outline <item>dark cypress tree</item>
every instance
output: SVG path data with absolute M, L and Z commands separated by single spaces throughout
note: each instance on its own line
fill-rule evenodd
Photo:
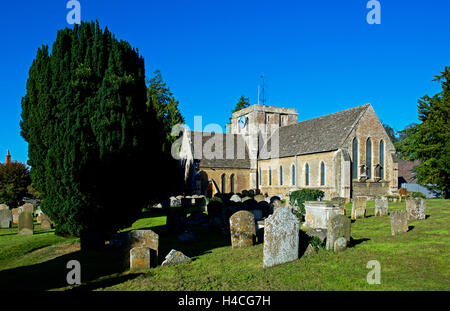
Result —
M 79 236 L 82 230 L 111 233 L 131 224 L 137 217 L 143 205 L 154 196 L 165 194 L 164 184 L 160 183 L 152 169 L 165 159 L 161 147 L 162 127 L 158 122 L 153 107 L 147 105 L 144 60 L 127 42 L 118 40 L 106 29 L 102 30 L 97 23 L 90 22 L 58 31 L 51 53 L 46 46 L 39 49 L 30 69 L 26 94 L 22 100 L 21 134 L 29 144 L 29 162 L 33 187 L 43 195 L 42 209 L 56 224 L 57 234 Z

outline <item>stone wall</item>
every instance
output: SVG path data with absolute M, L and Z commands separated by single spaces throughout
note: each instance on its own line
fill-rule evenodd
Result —
M 222 189 L 222 175 L 225 174 L 225 192 L 228 193 L 231 191 L 231 183 L 230 185 L 231 176 L 234 175 L 234 192 L 237 193 L 242 192 L 242 190 L 249 190 L 249 171 L 245 169 L 219 169 L 207 168 L 203 168 L 200 170 L 206 174 L 205 178 L 212 179 L 216 184 L 220 192 Z

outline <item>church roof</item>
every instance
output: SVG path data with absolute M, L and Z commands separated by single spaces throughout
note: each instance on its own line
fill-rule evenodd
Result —
M 196 132 L 192 131 L 190 136 L 191 144 L 193 148 L 192 153 L 195 160 L 200 160 L 200 168 L 237 168 L 250 169 L 250 163 L 248 149 L 242 136 L 238 134 L 222 133 Z M 218 153 L 217 159 L 215 157 L 216 153 L 215 146 L 222 146 L 222 151 Z M 209 153 L 215 153 L 213 154 L 207 154 Z
M 367 104 L 346 110 L 304 121 L 294 124 L 279 128 L 275 133 L 279 133 L 279 158 L 292 156 L 338 150 L 362 114 L 371 104 Z M 268 145 L 270 151 L 271 141 L 269 138 Z M 262 157 L 259 159 L 267 159 L 267 157 Z

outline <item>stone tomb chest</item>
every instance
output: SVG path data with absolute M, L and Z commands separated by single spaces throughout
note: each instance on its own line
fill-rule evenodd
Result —
M 316 228 L 327 229 L 327 221 L 337 215 L 341 215 L 341 209 L 340 205 L 336 202 L 324 201 L 308 201 L 304 203 L 305 209 L 305 223 L 302 225 L 308 228 Z

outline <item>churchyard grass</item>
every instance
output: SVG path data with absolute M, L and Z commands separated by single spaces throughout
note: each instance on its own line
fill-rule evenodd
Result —
M 84 254 L 79 252 L 77 239 L 57 237 L 49 230 L 42 232 L 37 224 L 34 236 L 15 236 L 16 228 L 0 230 L 0 289 L 19 289 L 25 277 L 31 289 L 58 290 L 243 290 L 359 290 L 369 291 L 386 290 L 450 290 L 450 200 L 433 199 L 427 201 L 426 219 L 409 222 L 409 231 L 395 236 L 391 235 L 389 216 L 374 217 L 374 201 L 367 202 L 366 218 L 352 222 L 352 246 L 340 254 L 320 249 L 316 255 L 303 256 L 298 260 L 278 266 L 264 269 L 262 265 L 263 244 L 258 244 L 251 247 L 232 249 L 231 242 L 220 234 L 201 227 L 189 227 L 199 238 L 198 242 L 184 244 L 178 241 L 175 235 L 164 234 L 165 216 L 162 210 L 154 209 L 145 213 L 130 229 L 151 229 L 160 235 L 160 263 L 172 248 L 181 251 L 192 258 L 193 262 L 170 266 L 161 266 L 139 272 L 129 272 L 119 255 L 109 250 Z M 76 286 L 65 286 L 65 276 L 68 271 L 64 265 L 71 259 L 78 259 L 81 263 L 83 284 Z M 367 275 L 370 270 L 366 266 L 369 260 L 378 260 L 381 266 L 381 284 L 367 284 Z M 405 201 L 398 203 L 389 202 L 389 211 L 405 208 Z M 351 214 L 351 202 L 346 207 L 346 216 Z M 6 276 L 10 283 L 3 284 Z

